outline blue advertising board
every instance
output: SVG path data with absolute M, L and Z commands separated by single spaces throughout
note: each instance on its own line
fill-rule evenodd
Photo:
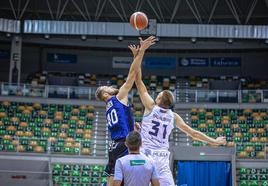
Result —
M 10 51 L 8 50 L 0 50 L 0 60 L 9 60 L 10 58 Z
M 146 57 L 144 61 L 144 66 L 145 68 L 162 69 L 176 69 L 176 57 Z
M 184 67 L 205 67 L 209 66 L 209 58 L 195 57 L 188 57 L 186 58 L 180 58 L 179 61 L 179 66 Z
M 240 67 L 241 65 L 241 58 L 229 57 L 218 57 L 214 58 L 211 58 L 210 61 L 212 67 Z
M 47 53 L 47 61 L 50 63 L 54 63 L 69 64 L 77 63 L 77 55 L 72 54 L 68 54 L 54 53 Z

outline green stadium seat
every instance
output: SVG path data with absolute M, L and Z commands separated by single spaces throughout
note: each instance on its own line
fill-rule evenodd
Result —
M 72 173 L 72 176 L 80 176 L 80 172 L 78 170 L 74 170 Z
M 70 174 L 70 172 L 68 170 L 64 170 L 62 174 L 64 176 L 69 176 Z
M 59 170 L 55 170 L 54 168 L 53 172 L 53 176 L 55 175 L 59 176 L 57 175 L 60 175 L 60 171 Z
M 261 169 L 260 172 L 260 174 L 267 174 L 268 173 L 268 169 Z
M 258 181 L 250 181 L 249 185 L 252 186 L 259 186 Z
M 61 165 L 59 164 L 54 164 L 53 169 L 55 170 L 59 170 L 57 171 L 61 170 Z
M 260 175 L 260 180 L 265 180 L 263 181 L 268 180 L 268 176 L 266 175 Z
M 248 180 L 248 176 L 246 174 L 242 174 L 241 176 L 240 174 L 240 180 Z
M 82 176 L 84 177 L 88 177 L 89 176 L 89 172 L 87 171 L 82 171 Z
M 99 183 L 99 179 L 97 178 L 92 178 L 91 182 L 94 183 Z
M 258 180 L 258 176 L 256 174 L 252 174 L 251 176 L 250 174 L 250 180 Z
M 245 168 L 241 168 L 240 170 L 240 174 L 247 174 L 248 172 L 249 171 Z
M 99 177 L 99 172 L 93 171 L 91 176 L 94 177 Z
M 53 176 L 53 182 L 55 183 L 59 183 L 60 181 L 60 176 Z
M 102 177 L 101 179 L 101 183 L 106 183 L 107 182 L 107 178 L 106 177 Z
M 240 186 L 249 186 L 249 185 L 248 181 L 244 181 L 246 180 L 240 182 Z
M 90 178 L 86 177 L 83 177 L 82 179 L 82 183 L 89 183 L 90 182 Z

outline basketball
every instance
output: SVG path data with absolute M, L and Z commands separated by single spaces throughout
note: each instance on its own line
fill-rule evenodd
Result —
M 148 25 L 148 19 L 145 13 L 141 12 L 136 12 L 132 14 L 130 18 L 130 23 L 133 28 L 139 30 L 141 30 L 147 27 Z

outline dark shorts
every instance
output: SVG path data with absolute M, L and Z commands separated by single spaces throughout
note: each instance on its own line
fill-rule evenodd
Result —
M 126 146 L 125 145 L 125 139 L 121 139 L 121 140 L 112 141 L 111 145 L 110 143 L 108 158 L 109 156 L 108 164 L 107 164 L 105 172 L 107 176 L 114 176 L 114 175 L 116 160 L 128 154 L 128 150 Z

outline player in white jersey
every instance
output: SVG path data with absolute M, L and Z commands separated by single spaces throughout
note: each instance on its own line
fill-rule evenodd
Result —
M 171 132 L 174 127 L 178 128 L 196 140 L 202 141 L 214 145 L 225 145 L 226 141 L 225 137 L 219 137 L 216 139 L 211 138 L 199 131 L 193 129 L 185 123 L 181 117 L 176 113 L 171 110 L 174 103 L 174 97 L 171 91 L 165 90 L 159 93 L 157 97 L 154 101 L 148 92 L 142 80 L 141 69 L 136 78 L 135 82 L 138 89 L 141 100 L 145 108 L 144 114 L 141 126 L 141 131 L 142 139 L 143 143 L 141 151 L 146 155 L 154 160 L 159 176 L 160 186 L 175 186 L 173 178 L 169 165 L 169 143 L 168 139 Z M 132 50 L 134 57 L 137 55 L 138 51 L 136 47 L 132 47 Z
M 168 139 L 169 141 L 169 135 L 174 127 L 174 115 L 172 111 L 173 110 L 162 108 L 156 105 L 157 106 L 154 106 L 149 114 L 143 116 L 142 123 L 142 128 L 141 132 L 143 143 L 143 147 L 149 147 L 152 149 L 156 150 L 160 148 L 162 149 L 160 150 L 168 150 L 169 148 L 169 144 Z

